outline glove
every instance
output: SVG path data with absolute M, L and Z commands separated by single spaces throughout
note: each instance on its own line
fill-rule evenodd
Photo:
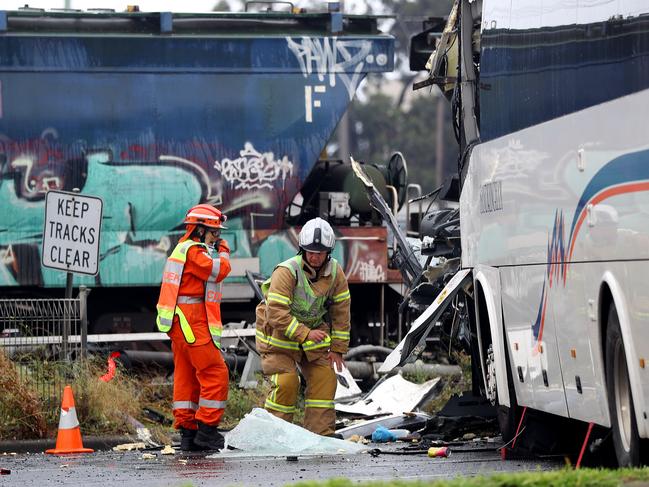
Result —
M 217 242 L 218 246 L 217 244 L 218 251 L 219 253 L 224 252 L 230 253 L 230 249 L 228 244 L 226 240 L 225 239 L 221 239 Z

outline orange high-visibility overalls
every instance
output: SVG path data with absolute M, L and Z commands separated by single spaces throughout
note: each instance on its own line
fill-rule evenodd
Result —
M 168 333 L 171 339 L 174 358 L 174 374 L 173 411 L 176 428 L 197 429 L 197 420 L 209 426 L 218 426 L 224 412 L 228 394 L 228 368 L 219 350 L 222 326 L 220 315 L 221 294 L 217 285 L 230 273 L 229 248 L 223 239 L 218 249 L 219 255 L 213 258 L 205 245 L 189 239 L 178 244 L 166 262 L 158 305 L 158 330 Z

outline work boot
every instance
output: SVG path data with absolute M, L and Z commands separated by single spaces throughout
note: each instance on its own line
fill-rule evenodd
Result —
M 224 446 L 224 437 L 217 431 L 217 427 L 208 425 L 198 422 L 198 431 L 194 439 L 194 444 L 206 450 L 221 450 Z
M 204 449 L 194 443 L 194 439 L 197 433 L 197 430 L 189 429 L 181 427 L 179 428 L 181 435 L 181 439 L 180 446 L 182 451 L 200 451 Z

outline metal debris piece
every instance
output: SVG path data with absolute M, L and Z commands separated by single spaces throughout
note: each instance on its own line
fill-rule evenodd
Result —
M 440 381 L 439 377 L 420 384 L 416 384 L 403 378 L 399 373 L 384 380 L 371 391 L 359 400 L 351 404 L 336 404 L 335 408 L 338 412 L 371 416 L 383 413 L 400 414 L 406 411 L 413 411 L 419 408 L 433 396 Z

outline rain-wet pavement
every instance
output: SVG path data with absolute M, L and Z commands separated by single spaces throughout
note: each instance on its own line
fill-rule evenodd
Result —
M 486 474 L 497 472 L 562 468 L 562 462 L 546 460 L 502 460 L 498 450 L 454 451 L 449 458 L 430 458 L 424 453 L 409 455 L 382 454 L 376 457 L 367 454 L 300 457 L 296 459 L 289 457 L 254 457 L 228 453 L 209 457 L 199 454 L 156 455 L 154 459 L 142 459 L 143 452 L 98 452 L 91 454 L 68 456 L 36 454 L 0 455 L 0 468 L 9 469 L 12 473 L 0 477 L 0 485 L 5 486 L 93 485 L 164 486 L 240 485 L 251 486 L 278 486 L 308 480 L 320 480 L 343 477 L 357 481 L 384 480 L 429 480 L 459 476 Z M 396 446 L 381 446 L 383 450 L 394 451 Z

